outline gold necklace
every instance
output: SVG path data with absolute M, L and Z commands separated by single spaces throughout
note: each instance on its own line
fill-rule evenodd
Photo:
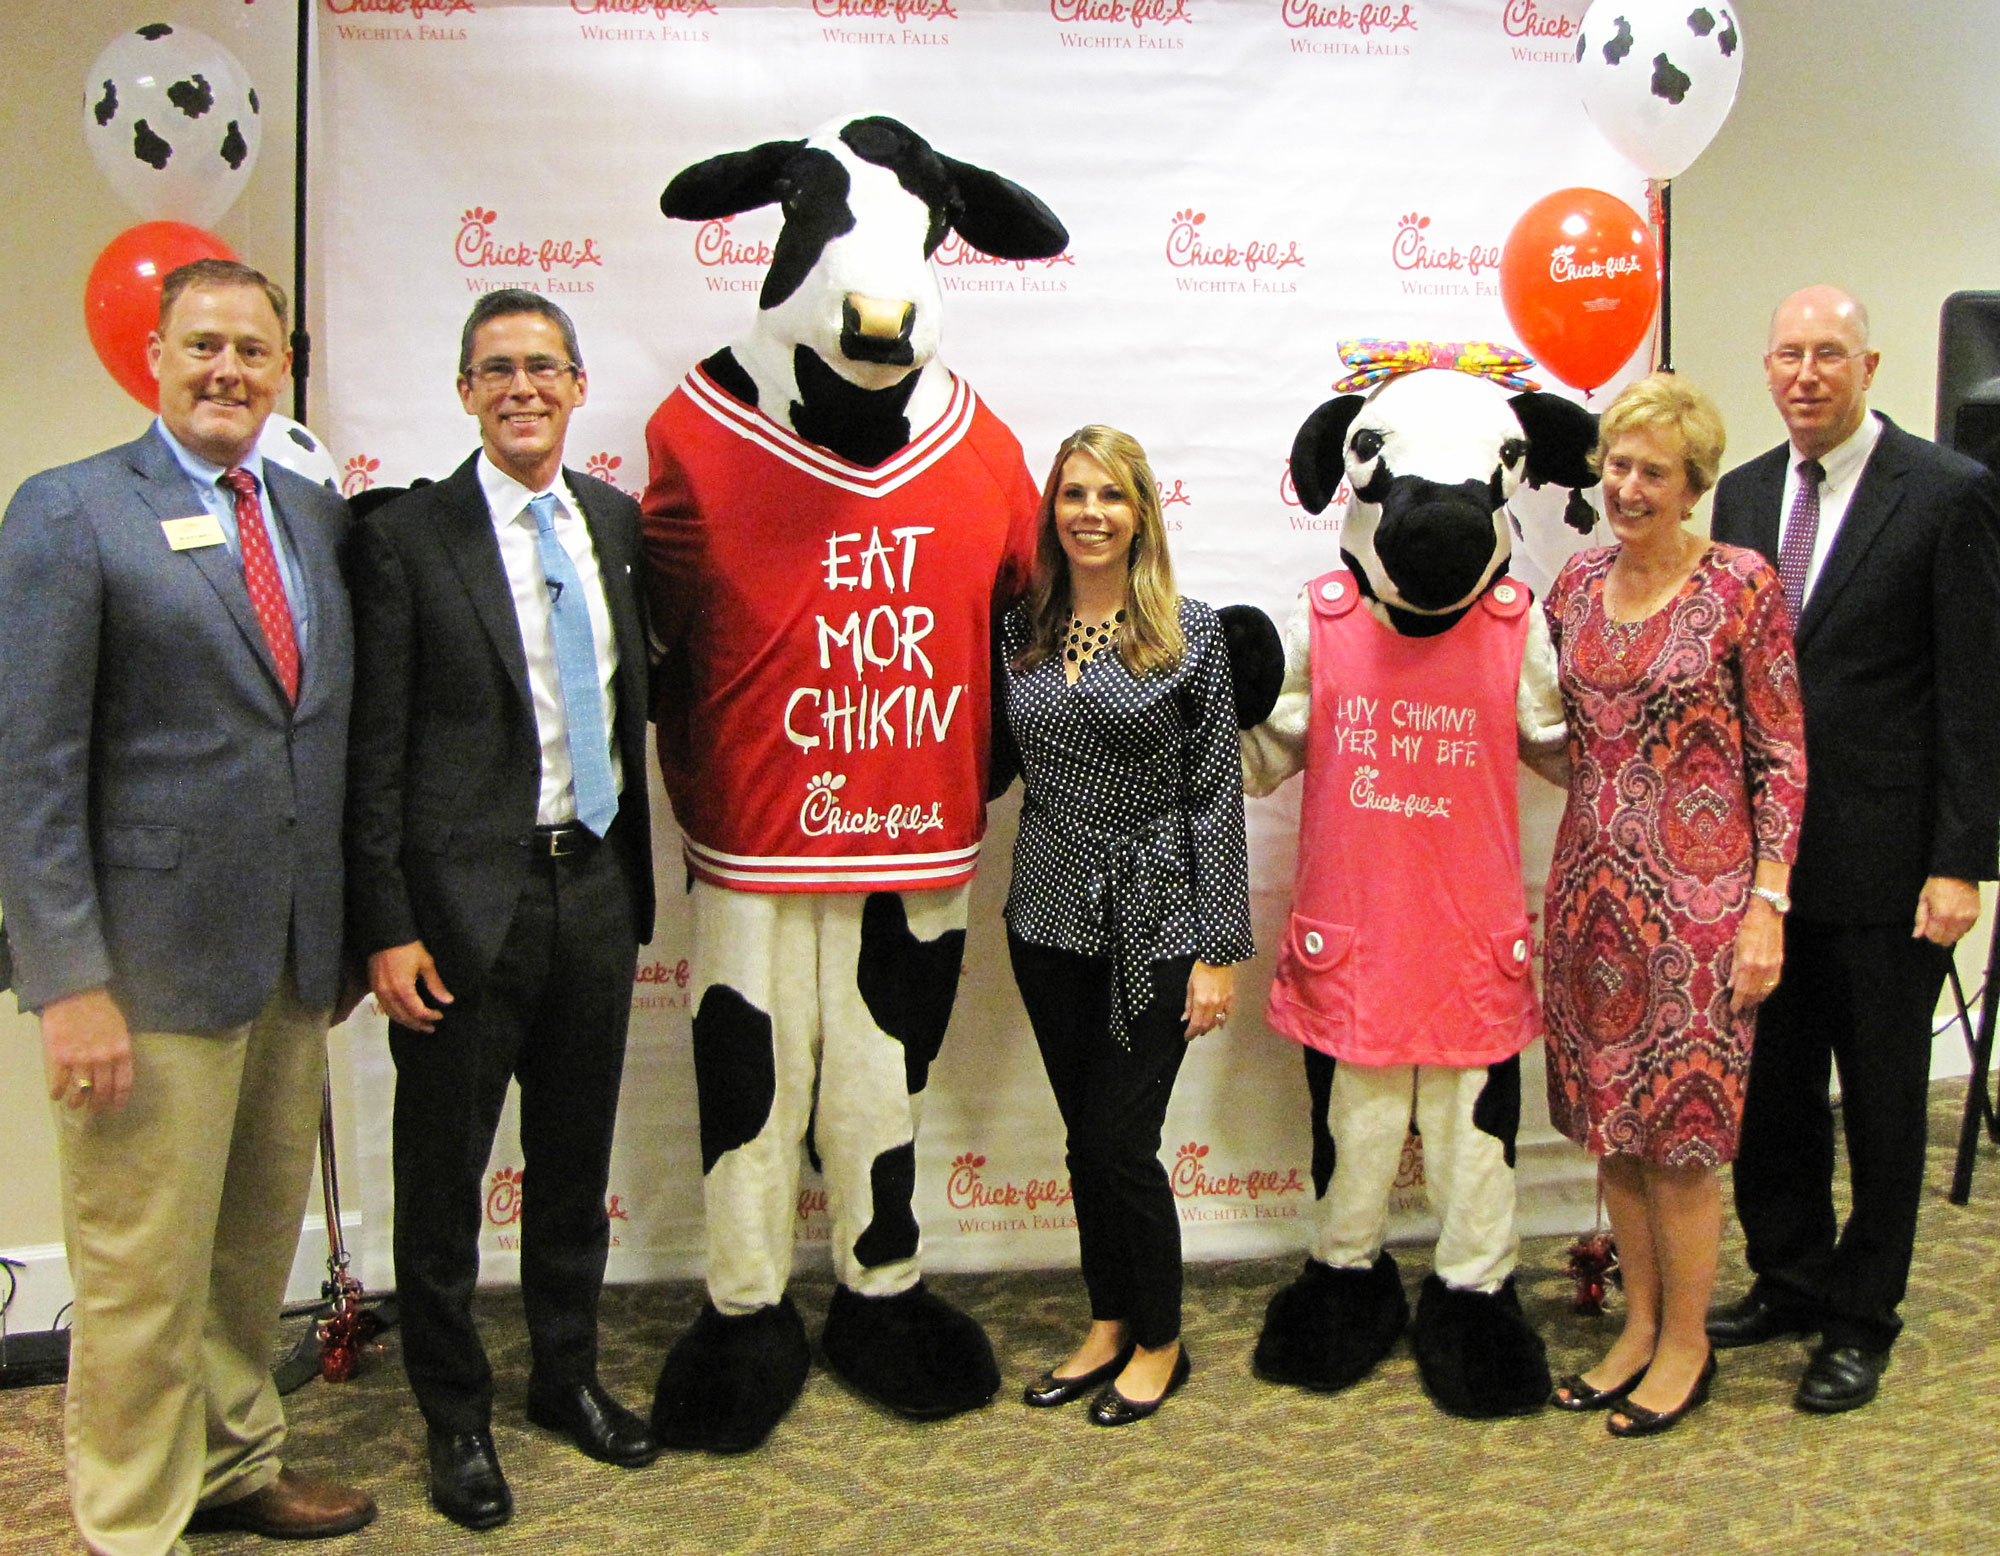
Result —
M 1065 637 L 1065 661 L 1079 668 L 1090 661 L 1098 651 L 1114 642 L 1125 618 L 1125 610 L 1121 607 L 1115 613 L 1095 623 L 1088 623 L 1073 615 Z

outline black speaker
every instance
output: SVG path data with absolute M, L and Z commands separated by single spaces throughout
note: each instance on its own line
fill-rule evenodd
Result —
M 2000 291 L 1960 291 L 1949 295 L 1941 309 L 1935 439 L 2000 471 Z

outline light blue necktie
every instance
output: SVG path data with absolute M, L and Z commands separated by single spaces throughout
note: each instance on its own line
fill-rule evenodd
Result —
M 601 839 L 617 814 L 618 799 L 610 761 L 608 733 L 604 724 L 592 631 L 582 583 L 573 562 L 554 532 L 557 496 L 548 492 L 531 500 L 528 506 L 536 522 L 539 561 L 551 595 L 551 627 L 572 767 L 577 820 Z

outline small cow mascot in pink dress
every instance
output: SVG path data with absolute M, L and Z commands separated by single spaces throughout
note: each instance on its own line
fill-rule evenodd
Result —
M 1015 437 L 937 357 L 941 295 L 928 259 L 947 234 L 1006 261 L 1053 257 L 1068 244 L 1064 227 L 1034 195 L 998 175 L 942 155 L 897 120 L 865 116 L 697 163 L 675 177 L 660 200 L 667 217 L 706 222 L 777 202 L 785 215 L 750 334 L 695 366 L 650 420 L 644 515 L 652 625 L 665 650 L 654 697 L 660 755 L 692 878 L 693 1049 L 705 1190 L 708 1305 L 665 1360 L 652 1419 L 667 1445 L 729 1453 L 757 1446 L 804 1388 L 811 1358 L 804 1325 L 788 1296 L 802 1142 L 826 1175 L 837 1285 L 821 1339 L 829 1365 L 859 1392 L 912 1419 L 938 1418 L 987 1403 L 1000 1379 L 980 1325 L 924 1287 L 914 1201 L 918 1107 L 954 1003 L 989 774 L 992 622 L 1027 585 L 1037 496 Z
M 1497 346 L 1343 342 L 1352 376 L 1305 422 L 1293 446 L 1292 473 L 1303 505 L 1321 512 L 1345 482 L 1353 494 L 1342 529 L 1342 567 L 1306 584 L 1285 635 L 1282 688 L 1270 718 L 1244 735 L 1246 791 L 1262 795 L 1304 771 L 1296 884 L 1266 1015 L 1273 1028 L 1303 1044 L 1310 1100 L 1318 1232 L 1303 1273 L 1271 1301 L 1253 1363 L 1264 1378 L 1330 1392 L 1359 1381 L 1390 1351 L 1410 1317 L 1396 1265 L 1384 1248 L 1390 1197 L 1413 1116 L 1423 1142 L 1427 1187 L 1443 1225 L 1413 1323 L 1418 1369 L 1435 1403 L 1451 1414 L 1486 1418 L 1536 1411 L 1552 1389 L 1543 1343 L 1523 1315 L 1512 1278 L 1517 1256 L 1514 1167 L 1521 1094 L 1519 1054 L 1540 1034 L 1519 844 L 1515 759 L 1560 752 L 1564 720 L 1549 635 L 1527 587 L 1509 577 L 1509 500 L 1522 483 L 1588 486 L 1595 417 L 1517 376 L 1527 362 Z

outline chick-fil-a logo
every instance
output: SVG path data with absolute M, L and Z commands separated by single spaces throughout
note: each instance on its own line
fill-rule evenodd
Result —
M 1137 30 L 1149 25 L 1167 25 L 1177 22 L 1192 24 L 1193 19 L 1188 0 L 1049 0 L 1050 15 L 1058 22 L 1069 24 L 1090 24 L 1129 25 Z
M 1575 35 L 1579 24 L 1575 19 L 1563 14 L 1549 15 L 1540 10 L 1534 0 L 1507 0 L 1502 16 L 1502 28 L 1508 37 L 1538 39 L 1566 39 Z
M 1500 263 L 1500 246 L 1472 244 L 1462 248 L 1456 242 L 1447 247 L 1436 247 L 1426 235 L 1432 218 L 1417 211 L 1401 216 L 1391 243 L 1391 261 L 1399 271 L 1454 271 L 1477 276 L 1484 270 L 1496 270 Z
M 1583 280 L 1599 280 L 1640 273 L 1645 267 L 1638 255 L 1611 255 L 1601 260 L 1584 263 L 1576 262 L 1574 246 L 1565 244 L 1552 248 L 1549 272 L 1551 281 L 1561 283 Z
M 359 454 L 349 457 L 343 468 L 339 482 L 342 495 L 350 497 L 373 488 L 375 475 L 381 469 L 381 460 L 370 456 Z
M 1222 1173 L 1212 1172 L 1207 1161 L 1211 1150 L 1207 1144 L 1189 1141 L 1180 1145 L 1170 1172 L 1170 1180 L 1174 1194 L 1180 1198 L 1239 1198 L 1251 1201 L 1305 1193 L 1305 1184 L 1297 1167 Z
M 1163 511 L 1176 506 L 1192 505 L 1193 498 L 1186 488 L 1183 478 L 1174 478 L 1170 482 L 1156 477 L 1155 484 L 1158 498 Z
M 1010 260 L 987 254 L 967 244 L 956 231 L 949 231 L 932 255 L 933 264 L 943 268 L 1006 267 L 1021 273 L 1032 267 L 1046 269 L 1060 265 L 1075 266 L 1074 254 L 1066 251 L 1037 260 Z
M 693 240 L 695 260 L 703 267 L 769 267 L 774 257 L 773 247 L 761 239 L 740 239 L 731 230 L 729 217 L 704 222 L 696 229 Z
M 982 1155 L 967 1150 L 954 1160 L 946 1185 L 946 1202 L 955 1210 L 988 1209 L 1019 1209 L 1031 1212 L 1046 1207 L 1070 1204 L 1073 1191 L 1067 1182 L 1057 1178 L 1030 1178 L 1022 1182 L 1011 1181 L 987 1182 L 983 1174 L 987 1159 Z
M 1291 462 L 1288 458 L 1282 464 L 1278 485 L 1279 500 L 1284 506 L 1302 510 L 1304 505 L 1298 493 Z M 1337 526 L 1339 515 L 1343 513 L 1352 500 L 1354 490 L 1344 474 L 1338 486 L 1323 512 L 1330 520 L 1330 527 Z
M 497 211 L 476 206 L 463 213 L 455 247 L 456 258 L 464 268 L 537 268 L 546 273 L 558 268 L 574 270 L 585 265 L 602 265 L 603 259 L 593 238 L 508 242 L 497 241 L 492 230 L 499 217 Z
M 1315 0 L 1283 0 L 1282 17 L 1285 26 L 1294 29 L 1316 28 L 1355 32 L 1364 35 L 1418 29 L 1418 23 L 1412 4 L 1377 3 L 1356 5 L 1319 3 Z
M 649 15 L 660 21 L 700 14 L 714 14 L 717 7 L 709 0 L 569 0 L 573 12 L 582 15 L 602 14 Z
M 1207 220 L 1207 213 L 1188 208 L 1173 213 L 1165 248 L 1168 263 L 1176 268 L 1236 268 L 1255 274 L 1258 270 L 1280 270 L 1306 262 L 1295 240 L 1205 241 L 1201 229 Z
M 619 487 L 617 473 L 624 462 L 622 456 L 607 451 L 590 455 L 586 463 L 586 474 L 615 487 Z
M 324 0 L 329 14 L 342 15 L 361 13 L 407 15 L 414 19 L 461 13 L 477 13 L 473 0 Z
M 958 14 L 951 0 L 813 0 L 813 11 L 821 17 L 857 20 L 894 20 L 899 23 L 934 20 L 942 18 L 956 18 Z

